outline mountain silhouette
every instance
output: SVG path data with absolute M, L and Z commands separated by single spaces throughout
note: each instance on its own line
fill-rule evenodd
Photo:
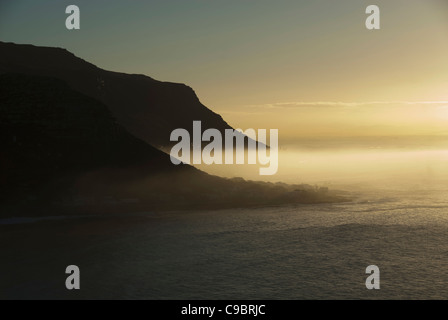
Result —
M 203 173 L 187 165 L 173 166 L 168 155 L 132 135 L 118 123 L 103 103 L 73 90 L 65 83 L 59 79 L 18 74 L 2 74 L 0 79 L 0 186 L 2 202 L 11 201 L 19 202 L 30 196 L 46 200 L 69 194 L 70 189 L 74 190 L 78 187 L 84 190 L 82 194 L 100 195 L 110 193 L 112 187 L 125 188 L 130 182 L 142 178 L 148 178 L 169 173 L 191 172 L 198 176 Z M 117 190 L 111 193 L 118 192 L 123 197 L 123 190 Z M 88 182 L 87 175 L 94 177 Z M 84 180 L 84 186 L 79 185 Z
M 63 214 L 86 212 L 107 212 L 163 209 L 208 208 L 221 208 L 272 204 L 340 201 L 340 197 L 330 195 L 324 190 L 317 190 L 305 185 L 297 186 L 221 178 L 204 173 L 188 165 L 173 166 L 168 155 L 131 134 L 119 124 L 103 103 L 73 89 L 60 79 L 20 74 L 1 74 L 0 82 L 0 216 L 20 214 L 34 215 Z
M 193 120 L 201 120 L 203 130 L 210 128 L 218 129 L 223 133 L 225 129 L 232 129 L 220 116 L 206 107 L 200 102 L 193 89 L 183 84 L 159 81 L 144 75 L 128 74 L 103 70 L 64 49 L 0 42 L 0 73 L 18 73 L 53 77 L 63 80 L 73 89 L 98 100 L 107 105 L 118 122 L 132 134 L 158 148 L 171 146 L 170 133 L 177 128 L 183 128 L 191 132 Z

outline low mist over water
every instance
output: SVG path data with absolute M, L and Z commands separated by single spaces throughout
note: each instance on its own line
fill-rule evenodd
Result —
M 448 180 L 448 137 L 435 137 L 418 136 L 414 137 L 373 137 L 351 138 L 324 138 L 298 139 L 294 142 L 280 143 L 278 173 L 273 176 L 258 176 L 258 165 L 226 165 L 200 166 L 202 170 L 210 173 L 228 177 L 238 176 L 247 179 L 278 182 L 316 184 L 325 186 L 350 189 L 354 186 L 359 187 L 387 188 L 391 186 L 404 189 L 443 184 Z

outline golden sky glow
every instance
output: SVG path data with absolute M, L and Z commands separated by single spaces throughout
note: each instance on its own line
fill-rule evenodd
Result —
M 280 139 L 320 135 L 340 136 L 387 135 L 447 135 L 448 67 L 448 3 L 444 0 L 379 0 L 374 3 L 381 9 L 381 30 L 370 31 L 365 28 L 365 10 L 371 1 L 347 0 L 330 1 L 270 0 L 245 1 L 235 0 L 204 1 L 200 0 L 142 1 L 129 6 L 126 1 L 77 1 L 81 11 L 82 28 L 76 32 L 68 32 L 64 26 L 64 13 L 69 1 L 42 1 L 17 0 L 2 2 L 0 9 L 0 38 L 4 41 L 63 47 L 105 69 L 148 75 L 160 80 L 186 83 L 194 89 L 202 102 L 211 109 L 223 115 L 225 120 L 234 127 L 249 128 L 276 128 L 280 130 Z

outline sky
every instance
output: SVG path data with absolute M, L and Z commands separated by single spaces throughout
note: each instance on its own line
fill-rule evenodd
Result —
M 221 114 L 233 127 L 248 128 L 278 128 L 283 139 L 305 136 L 437 135 L 448 134 L 448 0 L 325 0 L 304 1 L 300 0 L 213 0 L 106 1 L 22 0 L 0 0 L 0 41 L 62 47 L 104 69 L 132 73 L 145 74 L 159 80 L 184 83 L 192 87 L 204 105 Z M 81 13 L 81 29 L 68 31 L 65 27 L 65 7 L 71 4 L 79 5 Z M 377 4 L 381 11 L 381 30 L 366 30 L 366 7 L 371 4 Z

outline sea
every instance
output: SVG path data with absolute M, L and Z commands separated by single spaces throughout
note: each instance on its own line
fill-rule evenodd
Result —
M 333 204 L 297 205 L 209 211 L 173 212 L 146 212 L 111 216 L 49 217 L 32 220 L 4 219 L 0 221 L 2 261 L 0 269 L 0 298 L 5 299 L 277 299 L 286 300 L 319 299 L 448 299 L 448 194 L 446 190 L 424 189 L 414 193 L 391 189 L 376 191 L 353 193 L 354 199 L 350 202 Z M 80 290 L 66 290 L 66 268 L 71 264 L 80 268 Z M 380 270 L 379 289 L 366 289 L 366 267 L 376 265 Z

